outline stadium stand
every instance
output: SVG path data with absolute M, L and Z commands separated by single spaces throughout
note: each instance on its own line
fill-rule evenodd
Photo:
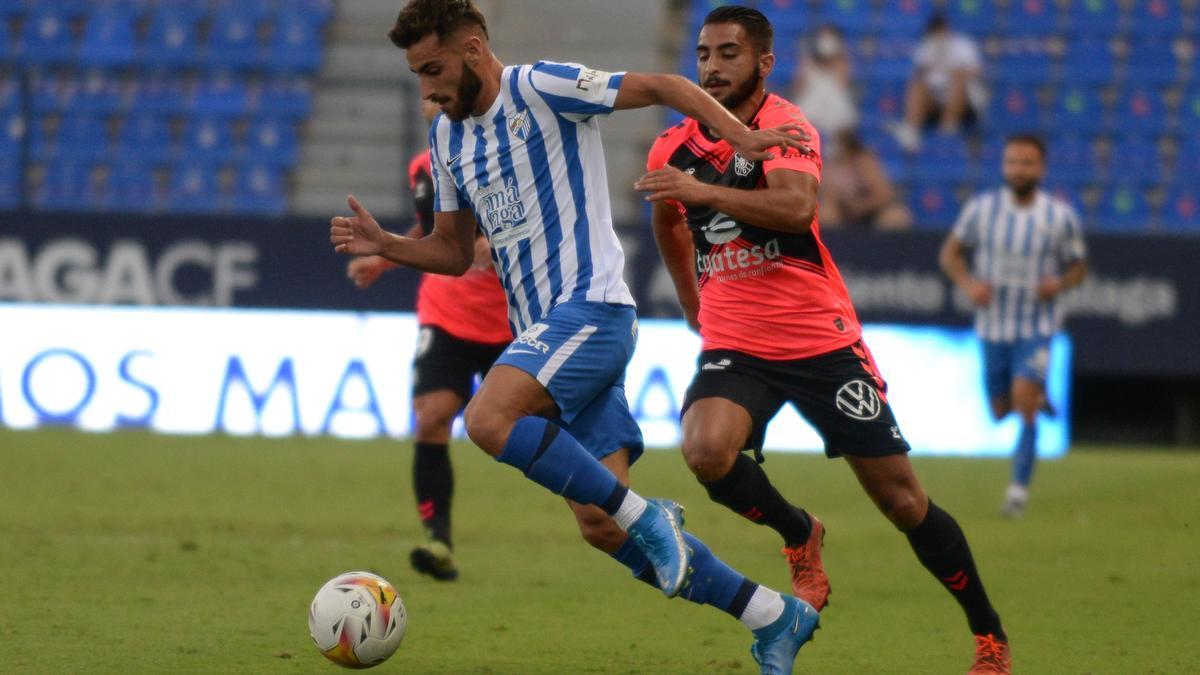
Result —
M 140 0 L 85 1 L 81 0 L 0 0 L 0 154 L 0 209 L 26 207 L 50 210 L 283 214 L 287 210 L 289 177 L 298 163 L 300 130 L 312 110 L 313 77 L 324 56 L 325 28 L 332 14 L 332 0 L 275 0 L 271 2 Z
M 862 117 L 861 137 L 877 152 L 895 183 L 905 190 L 920 227 L 947 228 L 967 196 L 999 183 L 999 155 L 1005 135 L 1028 130 L 1043 134 L 1050 146 L 1048 187 L 1078 204 L 1093 228 L 1111 231 L 1161 231 L 1200 234 L 1196 186 L 1200 184 L 1200 87 L 1200 2 L 1189 0 L 925 0 L 871 1 L 747 0 L 780 26 L 775 51 L 783 77 L 772 78 L 771 87 L 787 93 L 799 50 L 793 43 L 820 25 L 831 24 L 847 33 Z M 990 101 L 984 124 L 963 143 L 929 136 L 919 153 L 909 158 L 886 134 L 886 124 L 901 117 L 912 53 L 931 12 L 945 10 L 953 28 L 973 36 L 984 46 Z M 723 1 L 692 0 L 692 30 L 699 28 L 705 14 Z M 682 73 L 695 75 L 694 55 L 685 48 L 680 59 Z

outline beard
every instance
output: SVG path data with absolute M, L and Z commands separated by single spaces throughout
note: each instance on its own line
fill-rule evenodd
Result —
M 446 116 L 453 121 L 458 122 L 465 120 L 476 106 L 483 86 L 482 80 L 464 61 L 462 67 L 462 76 L 457 90 L 454 104 L 445 111 Z
M 750 98 L 763 88 L 764 82 L 763 78 L 756 73 L 754 76 L 748 79 L 738 86 L 731 88 L 728 94 L 717 100 L 720 104 L 728 110 L 732 110 L 737 107 Z M 726 83 L 722 80 L 721 84 Z
M 1008 181 L 1008 185 L 1016 197 L 1022 200 L 1028 199 L 1036 191 L 1039 186 L 1039 181 L 1030 179 L 1032 180 L 1012 180 Z

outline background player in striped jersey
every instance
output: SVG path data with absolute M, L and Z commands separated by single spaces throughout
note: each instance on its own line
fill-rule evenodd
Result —
M 384 232 L 357 200 L 349 199 L 354 216 L 333 218 L 330 238 L 337 251 L 357 255 L 382 255 L 397 264 L 437 273 L 462 274 L 470 265 L 477 221 L 490 241 L 493 260 L 508 297 L 509 315 L 519 335 L 491 369 L 466 411 L 467 433 L 485 452 L 567 499 L 588 542 L 607 552 L 641 578 L 653 576 L 662 592 L 717 607 L 740 619 L 755 633 L 753 652 L 764 673 L 790 673 L 797 652 L 815 630 L 819 615 L 807 603 L 752 583 L 717 559 L 698 538 L 682 534 L 680 506 L 666 500 L 646 500 L 626 487 L 629 464 L 642 452 L 641 435 L 624 399 L 623 376 L 637 337 L 634 303 L 623 280 L 624 256 L 612 226 L 598 117 L 616 109 L 666 105 L 707 122 L 749 158 L 763 161 L 783 148 L 804 146 L 791 124 L 764 131 L 750 130 L 696 85 L 679 76 L 600 72 L 576 64 L 540 63 L 506 68 L 490 50 L 485 19 L 469 0 L 412 0 L 402 11 L 390 36 L 419 78 L 422 98 L 438 103 L 442 111 L 431 131 L 435 226 L 431 235 L 416 240 Z
M 940 252 L 940 264 L 945 273 L 975 305 L 975 329 L 983 342 L 986 389 L 997 421 L 1015 410 L 1023 420 L 1014 453 L 1012 480 L 1006 494 L 1003 513 L 1013 518 L 1024 513 L 1037 451 L 1037 412 L 1046 407 L 1044 384 L 1049 361 L 1051 337 L 1063 327 L 1062 293 L 1082 282 L 1087 273 L 1086 248 L 1078 216 L 1069 204 L 1038 189 L 1045 174 L 1045 145 L 1039 137 L 1020 134 L 1009 139 L 1003 151 L 1002 170 L 1007 186 L 980 194 L 966 204 Z
M 424 275 L 417 295 L 418 342 L 413 367 L 412 403 L 415 420 L 414 438 L 413 481 L 419 516 L 425 526 L 427 541 L 410 551 L 410 562 L 416 570 L 439 580 L 452 581 L 459 575 L 452 553 L 451 508 L 454 481 L 448 446 L 454 419 L 471 397 L 476 375 L 482 377 L 512 340 L 505 295 L 493 268 L 486 239 L 480 234 L 476 239 L 474 261 L 469 271 L 461 277 Z M 420 237 L 433 231 L 433 189 L 429 150 L 414 157 L 409 166 L 410 187 L 414 203 L 415 223 L 407 236 Z M 396 266 L 382 256 L 356 257 L 348 265 L 348 275 L 359 288 L 368 288 L 384 272 Z M 437 105 L 424 101 L 421 112 L 430 123 L 437 114 Z
M 971 673 L 1006 673 L 1012 670 L 1007 637 L 981 583 L 967 540 L 955 520 L 928 498 L 907 457 L 908 450 L 886 397 L 887 388 L 862 337 L 858 319 L 836 265 L 821 241 L 816 208 L 821 169 L 820 142 L 797 107 L 763 88 L 774 63 L 771 22 L 757 10 L 726 5 L 708 14 L 697 41 L 698 74 L 706 89 L 753 129 L 799 122 L 810 134 L 812 150 L 755 162 L 725 142 L 703 123 L 691 118 L 661 134 L 650 152 L 648 171 L 635 185 L 652 203 L 655 236 L 690 324 L 698 329 L 703 343 L 697 372 L 683 403 L 683 455 L 712 499 L 751 521 L 772 527 L 782 536 L 796 594 L 819 608 L 826 602 L 830 587 L 821 562 L 822 523 L 788 502 L 774 487 L 760 465 L 741 451 L 761 450 L 768 423 L 785 403 L 791 403 L 821 433 L 828 457 L 844 456 L 868 495 L 895 526 L 904 532 L 919 560 L 963 606 L 977 647 Z

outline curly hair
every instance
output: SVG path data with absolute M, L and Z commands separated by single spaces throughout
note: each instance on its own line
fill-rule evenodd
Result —
M 388 34 L 390 39 L 398 48 L 407 49 L 429 34 L 436 34 L 439 40 L 443 40 L 460 29 L 469 26 L 477 26 L 482 30 L 484 37 L 488 37 L 486 20 L 478 8 L 469 0 L 410 0 L 400 13 L 394 26 Z

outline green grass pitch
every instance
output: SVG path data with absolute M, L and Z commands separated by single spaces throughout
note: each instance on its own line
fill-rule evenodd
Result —
M 127 433 L 97 436 L 45 430 L 0 436 L 0 672 L 100 673 L 340 673 L 317 653 L 307 634 L 306 605 L 324 580 L 351 569 L 372 569 L 397 584 L 411 617 L 402 649 L 378 673 L 754 673 L 749 635 L 736 621 L 714 610 L 663 598 L 582 542 L 563 503 L 464 443 L 455 447 L 457 490 L 454 518 L 462 578 L 445 585 L 417 577 L 407 566 L 407 551 L 419 538 L 410 484 L 408 443 L 297 439 L 176 438 Z M 917 458 L 917 468 L 931 496 L 961 521 L 1011 638 L 1018 673 L 1200 673 L 1200 497 L 1200 454 L 1137 448 L 1090 448 L 1039 466 L 1029 515 L 1017 522 L 996 515 L 1008 468 L 1001 461 Z M 973 646 L 958 607 L 920 567 L 903 539 L 875 512 L 843 463 L 812 456 L 773 454 L 765 467 L 784 493 L 822 517 L 828 529 L 824 559 L 835 590 L 816 641 L 802 650 L 797 673 L 962 673 L 969 664 Z M 776 536 L 711 504 L 675 452 L 651 452 L 633 469 L 634 484 L 642 494 L 672 496 L 688 506 L 687 525 L 732 566 L 779 590 L 789 583 Z

